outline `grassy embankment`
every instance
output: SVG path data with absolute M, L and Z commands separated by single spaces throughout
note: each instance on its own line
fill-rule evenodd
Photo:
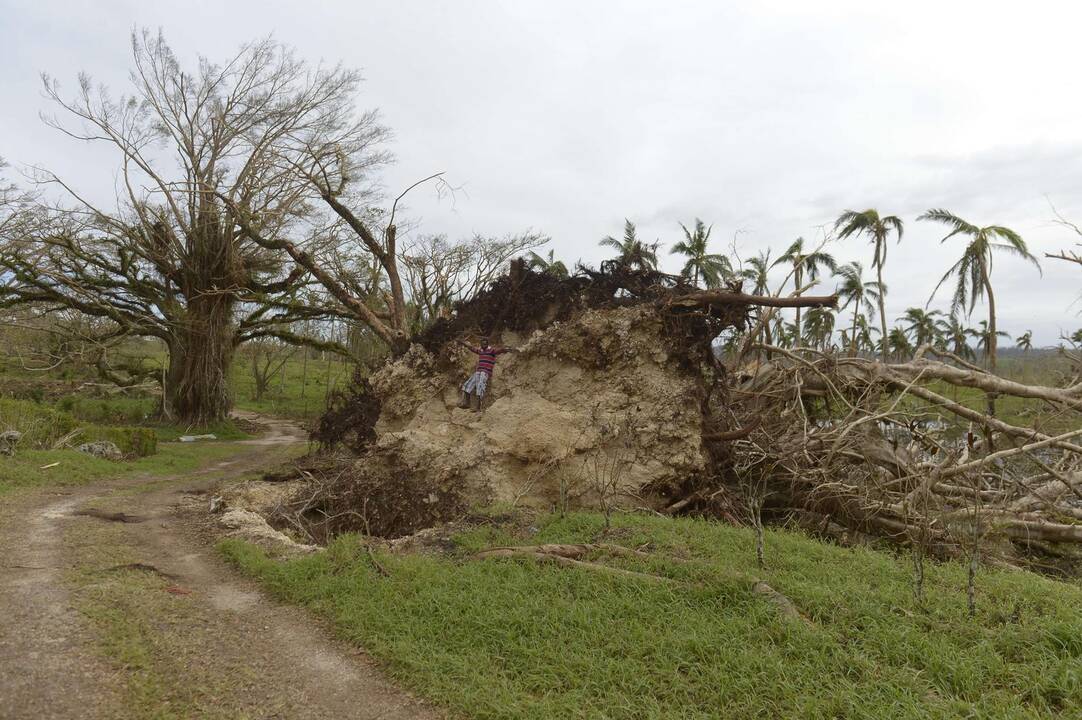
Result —
M 535 532 L 518 538 L 488 526 L 458 535 L 451 555 L 375 555 L 388 576 L 379 573 L 355 536 L 341 536 L 324 553 L 290 561 L 272 560 L 255 547 L 232 539 L 221 545 L 221 552 L 283 600 L 303 604 L 332 620 L 341 635 L 379 657 L 400 681 L 461 716 L 480 718 L 606 718 L 843 717 L 847 718 L 1082 717 L 1082 589 L 1027 573 L 982 571 L 978 580 L 978 613 L 967 616 L 964 566 L 954 563 L 929 565 L 923 606 L 913 600 L 911 567 L 905 558 L 866 549 L 843 549 L 786 531 L 767 531 L 768 570 L 756 569 L 751 531 L 706 521 L 618 515 L 607 542 L 648 549 L 656 560 L 598 560 L 672 579 L 668 584 L 515 560 L 474 560 L 470 556 L 484 546 L 548 542 L 592 542 L 601 536 L 605 521 L 594 513 L 538 519 Z M 750 588 L 753 576 L 764 579 L 794 602 L 811 622 L 781 617 Z

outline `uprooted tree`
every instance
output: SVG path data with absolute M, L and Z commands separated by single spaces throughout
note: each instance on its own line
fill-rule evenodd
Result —
M 325 444 L 340 439 L 358 455 L 311 459 L 305 488 L 278 510 L 279 522 L 319 540 L 346 530 L 398 536 L 459 515 L 469 503 L 486 497 L 547 507 L 627 505 L 669 514 L 695 513 L 756 525 L 760 517 L 795 524 L 850 544 L 885 539 L 925 553 L 1071 572 L 1082 566 L 1082 384 L 1075 368 L 1045 386 L 1007 380 L 941 348 L 925 345 L 903 359 L 889 363 L 832 348 L 784 347 L 762 343 L 762 330 L 778 308 L 832 306 L 837 297 L 747 295 L 735 283 L 724 290 L 700 291 L 671 276 L 614 263 L 564 279 L 543 272 L 504 276 L 415 337 L 414 348 L 355 386 L 355 395 L 325 416 L 318 437 Z M 479 419 L 456 418 L 454 391 L 464 360 L 450 341 L 466 332 L 515 333 L 518 352 L 501 367 L 489 409 Z M 1031 427 L 1013 424 L 950 398 L 944 387 L 1022 398 L 1040 405 Z
M 166 345 L 170 360 L 164 379 L 163 413 L 194 424 L 222 419 L 232 405 L 226 376 L 235 347 L 249 340 L 272 337 L 292 342 L 321 343 L 290 331 L 297 322 L 335 318 L 335 310 L 322 301 L 323 288 L 270 243 L 254 243 L 238 221 L 272 241 L 284 233 L 305 233 L 306 252 L 315 253 L 337 240 L 334 228 L 323 227 L 316 211 L 321 204 L 311 179 L 331 162 L 336 170 L 333 209 L 346 194 L 362 205 L 368 198 L 363 189 L 369 172 L 389 159 L 379 146 L 386 134 L 373 112 L 356 114 L 354 99 L 360 76 L 340 67 L 311 67 L 270 39 L 247 45 L 221 66 L 201 58 L 195 71 L 184 70 L 161 35 L 133 34 L 132 94 L 116 99 L 83 75 L 74 100 L 63 100 L 58 84 L 46 77 L 45 90 L 60 112 L 47 122 L 71 137 L 106 145 L 119 156 L 117 201 L 104 204 L 93 190 L 76 188 L 55 174 L 38 171 L 38 182 L 57 191 L 51 203 L 18 208 L 19 223 L 8 222 L 0 239 L 0 307 L 31 304 L 46 311 L 66 309 L 108 321 L 99 341 L 122 336 L 155 337 Z

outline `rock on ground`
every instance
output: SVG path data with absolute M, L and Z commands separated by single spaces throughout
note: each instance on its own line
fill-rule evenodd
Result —
M 223 514 L 220 520 L 222 526 L 232 531 L 230 534 L 257 544 L 266 549 L 276 553 L 290 555 L 310 553 L 319 550 L 317 546 L 301 544 L 295 542 L 285 534 L 271 527 L 263 517 L 257 513 L 247 509 L 230 509 Z
M 78 446 L 78 451 L 102 458 L 112 460 L 118 460 L 123 459 L 123 454 L 119 447 L 114 443 L 109 441 L 95 441 Z
M 0 455 L 5 455 L 9 456 L 14 455 L 15 449 L 17 445 L 22 438 L 22 433 L 15 430 L 8 430 L 0 434 Z

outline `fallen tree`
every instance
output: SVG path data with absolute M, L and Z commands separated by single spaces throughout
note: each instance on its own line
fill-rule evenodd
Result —
M 425 524 L 395 513 L 411 506 L 426 518 L 450 517 L 471 503 L 497 500 L 540 507 L 642 507 L 669 514 L 704 514 L 757 526 L 758 518 L 797 524 L 847 542 L 886 540 L 945 557 L 978 556 L 1001 564 L 1070 567 L 1082 556 L 1082 443 L 1079 438 L 1082 384 L 1030 385 L 995 376 L 944 351 L 921 347 L 913 359 L 890 363 L 829 350 L 763 344 L 749 321 L 750 307 L 830 307 L 835 297 L 775 297 L 744 294 L 739 286 L 703 293 L 677 277 L 613 265 L 565 279 L 521 270 L 503 277 L 418 335 L 412 348 L 361 383 L 342 418 L 365 418 L 366 428 L 355 434 L 354 455 L 335 464 L 289 523 L 318 524 L 320 536 L 361 529 L 378 517 L 382 535 L 407 535 Z M 478 417 L 455 408 L 455 390 L 469 366 L 451 341 L 464 335 L 501 334 L 521 351 L 500 363 L 489 409 Z M 930 381 L 1040 402 L 1061 430 L 1018 426 L 951 400 L 929 386 Z M 731 337 L 724 351 L 715 341 L 719 336 Z

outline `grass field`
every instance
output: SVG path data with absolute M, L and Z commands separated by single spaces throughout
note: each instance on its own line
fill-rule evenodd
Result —
M 522 539 L 489 527 L 458 534 L 451 555 L 376 555 L 387 576 L 381 576 L 355 536 L 338 537 L 325 553 L 289 561 L 271 560 L 255 547 L 236 540 L 221 544 L 223 554 L 285 601 L 303 604 L 332 620 L 341 635 L 379 657 L 399 680 L 458 715 L 479 718 L 959 718 L 1080 717 L 1082 708 L 1082 589 L 1026 573 L 983 571 L 978 580 L 978 612 L 972 619 L 966 612 L 964 567 L 953 562 L 929 567 L 924 606 L 914 602 L 907 560 L 867 549 L 843 549 L 785 531 L 767 531 L 768 571 L 756 570 L 751 531 L 699 520 L 618 515 L 608 542 L 649 549 L 658 559 L 617 561 L 623 567 L 662 575 L 674 581 L 664 584 L 524 561 L 470 559 L 472 552 L 489 545 L 553 542 L 594 542 L 602 533 L 604 518 L 590 513 L 538 519 L 535 532 Z M 790 598 L 812 622 L 783 618 L 749 589 L 753 575 L 761 577 Z
M 242 349 L 229 369 L 235 408 L 301 420 L 310 420 L 319 416 L 325 408 L 329 395 L 349 382 L 353 369 L 351 364 L 336 356 L 303 349 L 296 351 L 272 378 L 269 388 L 259 400 L 255 399 L 255 383 L 248 354 Z M 53 405 L 86 421 L 107 425 L 145 425 L 156 412 L 159 399 L 147 395 L 132 397 L 119 396 L 99 397 L 80 389 L 80 384 L 100 382 L 91 369 L 64 365 L 46 372 L 25 370 L 16 359 L 0 355 L 0 398 L 5 395 Z M 151 348 L 144 348 L 142 352 L 147 364 L 160 367 L 165 356 Z

